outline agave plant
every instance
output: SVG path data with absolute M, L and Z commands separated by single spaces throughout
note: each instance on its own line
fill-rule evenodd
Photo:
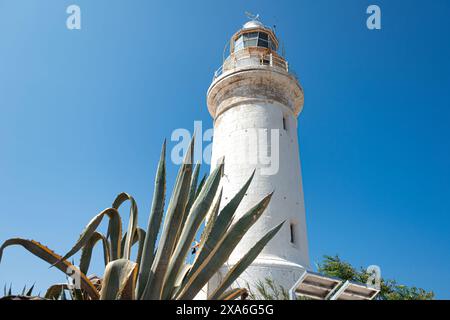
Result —
M 222 193 L 219 186 L 223 173 L 224 161 L 208 176 L 203 178 L 198 184 L 200 165 L 193 165 L 193 140 L 178 173 L 165 215 L 166 182 L 165 141 L 162 149 L 156 175 L 153 198 L 148 226 L 146 232 L 137 226 L 138 208 L 134 198 L 125 192 L 117 196 L 111 207 L 99 213 L 89 222 L 72 248 L 65 256 L 60 256 L 36 241 L 17 238 L 6 240 L 0 248 L 0 262 L 5 248 L 18 244 L 79 282 L 78 288 L 67 284 L 57 284 L 50 287 L 44 297 L 55 300 L 67 289 L 71 294 L 72 298 L 96 300 L 127 299 L 193 299 L 228 259 L 233 250 L 253 224 L 257 221 L 269 204 L 272 194 L 268 195 L 242 216 L 234 222 L 234 215 L 252 180 L 254 172 L 234 197 L 220 210 Z M 245 294 L 246 289 L 227 290 L 259 254 L 264 247 L 282 227 L 283 223 L 271 230 L 229 271 L 214 291 L 210 294 L 209 299 L 234 299 Z M 103 278 L 87 277 L 93 249 L 99 242 L 103 247 L 105 267 Z M 130 204 L 129 222 L 127 230 L 122 237 L 122 221 L 119 209 L 128 200 Z M 198 245 L 197 253 L 192 263 L 188 263 L 188 254 L 202 225 L 204 227 Z M 106 216 L 109 221 L 106 235 L 101 234 L 97 229 Z M 81 250 L 80 264 L 76 266 L 67 260 Z M 131 252 L 134 245 L 138 245 L 136 261 L 131 260 Z
M 4 297 L 0 299 L 1 300 L 37 300 L 41 299 L 40 297 L 36 296 L 32 296 L 34 288 L 34 285 L 29 288 L 28 289 L 25 285 L 20 294 L 13 294 L 12 284 L 11 283 L 8 291 L 6 285 L 4 287 L 3 291 Z

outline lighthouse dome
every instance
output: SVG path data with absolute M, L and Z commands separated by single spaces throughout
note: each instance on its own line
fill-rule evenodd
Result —
M 265 26 L 260 21 L 256 20 L 251 20 L 244 24 L 243 29 L 261 28 L 265 28 Z

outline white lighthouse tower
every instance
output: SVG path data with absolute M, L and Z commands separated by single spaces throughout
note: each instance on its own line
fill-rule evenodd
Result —
M 231 38 L 229 55 L 224 61 L 222 66 L 216 73 L 207 94 L 208 109 L 214 120 L 214 134 L 211 164 L 212 171 L 223 156 L 225 160 L 222 206 L 226 204 L 240 189 L 256 168 L 256 173 L 248 191 L 236 214 L 239 217 L 270 193 L 275 191 L 269 207 L 236 248 L 222 271 L 218 275 L 219 279 L 230 268 L 266 233 L 281 222 L 286 221 L 282 229 L 241 277 L 236 285 L 253 287 L 257 281 L 264 281 L 267 277 L 288 290 L 293 286 L 305 269 L 309 269 L 307 233 L 297 133 L 297 118 L 302 110 L 304 99 L 303 91 L 297 79 L 289 70 L 288 63 L 279 52 L 279 42 L 273 30 L 265 26 L 256 18 L 248 22 Z M 217 280 L 210 282 L 208 292 L 215 284 Z

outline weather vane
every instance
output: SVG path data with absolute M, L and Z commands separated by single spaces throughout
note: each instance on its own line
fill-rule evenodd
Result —
M 259 14 L 254 15 L 254 14 L 251 13 L 246 11 L 245 14 L 250 20 L 259 20 L 260 16 Z

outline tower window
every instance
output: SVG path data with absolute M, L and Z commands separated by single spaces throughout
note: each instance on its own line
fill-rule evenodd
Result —
M 267 33 L 260 32 L 259 35 L 258 42 L 258 46 L 261 47 L 269 48 L 269 37 Z
M 285 117 L 283 115 L 282 123 L 283 121 L 283 128 L 286 132 L 287 130 L 287 121 Z
M 290 223 L 290 242 L 291 244 L 295 244 L 296 243 L 295 230 L 295 225 L 294 223 Z
M 266 33 L 260 32 L 259 35 L 259 39 L 261 40 L 268 41 L 268 34 Z

